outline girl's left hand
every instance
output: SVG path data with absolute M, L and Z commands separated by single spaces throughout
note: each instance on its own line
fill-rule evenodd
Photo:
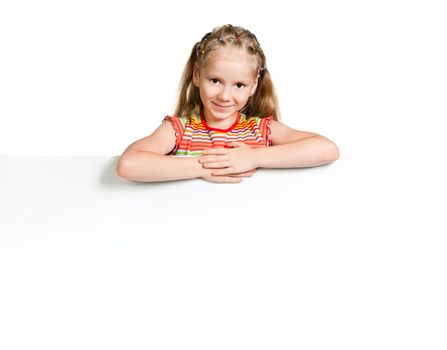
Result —
M 253 148 L 241 142 L 234 142 L 230 144 L 232 148 L 218 148 L 208 149 L 204 151 L 202 156 L 197 161 L 205 168 L 218 169 L 212 173 L 214 176 L 221 175 L 237 174 L 254 171 L 257 167 L 254 159 Z

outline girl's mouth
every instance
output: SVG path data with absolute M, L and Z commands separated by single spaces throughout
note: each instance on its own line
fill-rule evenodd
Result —
M 213 102 L 213 105 L 218 109 L 222 110 L 226 110 L 232 107 L 232 105 L 221 105 Z

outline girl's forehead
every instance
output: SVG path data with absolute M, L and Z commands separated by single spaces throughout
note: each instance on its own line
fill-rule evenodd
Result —
M 236 64 L 241 67 L 246 67 L 247 70 L 252 71 L 256 71 L 257 67 L 257 62 L 255 56 L 247 53 L 245 49 L 241 48 L 233 48 L 223 47 L 212 51 L 209 53 L 206 64 L 209 68 L 219 66 L 226 62 L 233 65 Z
M 220 47 L 210 52 L 210 56 L 214 56 L 215 58 L 233 60 L 241 60 L 251 58 L 251 55 L 248 54 L 245 49 L 241 48 L 233 47 Z

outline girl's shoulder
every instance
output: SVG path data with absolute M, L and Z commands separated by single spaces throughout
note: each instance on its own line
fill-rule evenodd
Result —
M 165 119 L 178 124 L 181 124 L 184 129 L 187 125 L 202 123 L 201 122 L 201 120 L 200 115 L 194 114 L 189 114 L 191 115 L 171 116 L 166 116 Z
M 240 128 L 252 130 L 253 133 L 258 133 L 264 140 L 266 145 L 270 147 L 271 143 L 270 140 L 271 128 L 270 128 L 273 117 L 271 116 L 262 117 L 258 116 L 248 116 L 241 113 L 240 117 L 239 126 Z
M 274 118 L 271 116 L 265 116 L 247 115 L 246 115 L 242 113 L 240 115 L 240 122 L 255 121 L 259 123 L 259 122 L 263 121 L 265 122 L 270 121 Z
M 272 116 L 266 116 L 262 117 L 258 116 L 248 116 L 244 114 L 241 113 L 240 117 L 240 121 L 239 124 L 243 124 L 250 125 L 253 127 L 256 125 L 258 127 L 264 132 L 270 134 L 270 126 L 272 122 L 273 118 Z

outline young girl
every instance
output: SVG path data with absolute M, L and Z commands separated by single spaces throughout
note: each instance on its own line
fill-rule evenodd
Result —
M 332 141 L 318 134 L 292 129 L 279 121 L 279 108 L 273 84 L 266 65 L 266 58 L 254 34 L 244 28 L 227 25 L 214 29 L 195 44 L 185 68 L 181 81 L 179 98 L 174 116 L 166 116 L 162 123 L 151 135 L 133 143 L 124 151 L 117 164 L 117 173 L 121 177 L 137 181 L 166 181 L 193 178 L 201 178 L 215 182 L 241 182 L 243 178 L 253 175 L 257 168 L 288 168 L 317 166 L 334 161 L 339 157 L 338 148 Z

